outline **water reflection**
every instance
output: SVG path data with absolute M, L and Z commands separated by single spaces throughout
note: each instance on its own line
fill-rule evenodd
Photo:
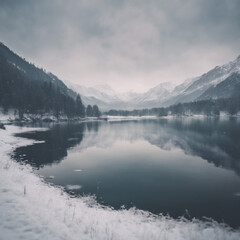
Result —
M 93 146 L 103 148 L 111 147 L 117 140 L 122 140 L 135 141 L 139 139 L 143 139 L 147 141 L 151 144 L 157 146 L 162 149 L 169 150 L 176 147 L 181 148 L 186 154 L 200 157 L 212 163 L 216 166 L 234 170 L 240 176 L 240 122 L 235 118 L 224 120 L 220 120 L 220 118 L 190 119 L 192 118 L 180 118 L 176 119 L 165 119 L 136 121 L 96 122 L 61 124 L 53 125 L 48 132 L 32 132 L 19 134 L 19 136 L 45 141 L 44 143 L 31 146 L 18 148 L 15 153 L 15 158 L 23 161 L 27 161 L 35 167 L 40 168 L 47 164 L 58 163 L 67 156 L 67 152 L 70 147 L 72 151 L 79 151 Z
M 80 144 L 83 138 L 84 131 L 85 127 L 84 124 L 58 124 L 51 126 L 49 131 L 30 132 L 18 134 L 18 136 L 34 139 L 42 142 L 42 143 L 16 149 L 15 153 L 15 158 L 19 160 L 29 163 L 34 167 L 38 169 L 46 165 L 50 165 L 54 163 L 58 163 L 62 160 L 67 156 L 67 150 L 73 147 L 78 144 Z M 43 125 L 44 128 L 49 125 Z
M 15 158 L 22 161 L 27 161 L 46 177 L 55 176 L 49 181 L 57 185 L 65 186 L 67 191 L 72 191 L 76 194 L 95 194 L 99 202 L 119 209 L 123 204 L 127 207 L 135 206 L 142 209 L 157 213 L 169 214 L 175 217 L 181 216 L 185 213 L 185 209 L 189 210 L 191 216 L 200 218 L 204 216 L 211 217 L 219 221 L 225 221 L 234 227 L 239 226 L 240 219 L 238 214 L 240 199 L 237 195 L 240 191 L 240 149 L 240 122 L 236 119 L 204 118 L 206 119 L 179 118 L 177 119 L 166 119 L 131 121 L 97 122 L 61 124 L 54 125 L 47 131 L 21 134 L 21 136 L 44 141 L 46 142 L 16 149 Z

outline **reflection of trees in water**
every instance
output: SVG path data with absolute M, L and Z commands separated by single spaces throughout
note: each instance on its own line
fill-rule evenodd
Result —
M 63 158 L 67 156 L 67 149 L 74 147 L 82 141 L 85 128 L 84 124 L 69 124 L 55 125 L 48 131 L 38 132 L 31 132 L 19 134 L 18 136 L 29 138 L 41 141 L 46 141 L 42 143 L 29 146 L 17 148 L 14 154 L 14 158 L 19 159 L 26 161 L 38 169 L 44 165 L 49 164 L 56 163 L 60 162 Z
M 98 132 L 99 126 L 99 122 L 95 121 L 91 122 L 87 122 L 86 125 L 88 131 L 93 131 Z
M 169 120 L 162 123 L 162 128 L 165 131 L 160 131 L 157 138 L 151 139 L 151 132 L 148 137 L 148 141 L 152 144 L 160 147 L 166 149 L 166 146 L 176 146 L 181 148 L 186 154 L 191 155 L 198 156 L 212 163 L 216 166 L 221 166 L 228 169 L 233 169 L 236 173 L 240 175 L 240 124 L 237 119 L 221 120 L 218 118 L 207 118 L 202 120 L 186 119 L 181 119 Z
M 182 118 L 176 119 L 167 119 L 120 122 L 98 122 L 74 123 L 55 125 L 48 131 L 44 132 L 26 133 L 19 135 L 21 136 L 45 141 L 45 143 L 19 148 L 15 151 L 15 157 L 18 159 L 22 158 L 38 168 L 46 164 L 50 164 L 59 162 L 67 156 L 67 149 L 72 148 L 76 151 L 80 151 L 93 146 L 104 148 L 111 146 L 117 140 L 121 140 L 134 141 L 138 139 L 145 139 L 151 144 L 167 150 L 171 150 L 171 148 L 178 147 L 182 149 L 186 154 L 191 155 L 198 156 L 206 160 L 215 164 L 215 166 L 221 166 L 228 169 L 232 169 L 240 175 L 240 122 L 236 119 L 222 120 L 218 118 L 206 118 L 202 119 Z M 26 156 L 21 155 L 26 154 Z

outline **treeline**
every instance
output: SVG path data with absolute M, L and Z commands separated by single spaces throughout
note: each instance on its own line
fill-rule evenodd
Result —
M 61 89 L 58 85 L 53 82 L 49 81 L 41 80 L 41 78 L 37 81 L 32 79 L 31 74 L 26 73 L 26 70 L 20 69 L 12 64 L 4 57 L 0 56 L 0 107 L 4 108 L 5 114 L 11 108 L 16 109 L 18 112 L 20 118 L 22 118 L 24 113 L 41 114 L 48 113 L 52 113 L 58 118 L 62 114 L 63 114 L 70 118 L 75 117 L 86 117 L 86 110 L 79 95 L 76 95 L 76 97 L 72 97 Z M 98 109 L 96 105 L 94 108 L 94 114 L 98 110 L 98 115 L 101 115 Z
M 99 110 L 97 105 L 92 105 L 94 106 L 88 105 L 86 111 L 86 116 L 89 117 L 100 117 L 101 113 Z
M 235 97 L 224 99 L 213 100 L 213 99 L 208 100 L 198 101 L 187 103 L 180 103 L 166 107 L 148 109 L 134 110 L 130 111 L 124 110 L 111 110 L 105 113 L 106 115 L 115 116 L 160 116 L 177 115 L 181 116 L 182 115 L 186 115 L 203 114 L 208 116 L 215 115 L 219 115 L 221 111 L 227 112 L 231 115 L 235 115 L 240 109 L 240 95 Z

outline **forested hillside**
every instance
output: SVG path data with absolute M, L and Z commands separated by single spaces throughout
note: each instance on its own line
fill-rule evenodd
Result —
M 57 117 L 62 113 L 68 117 L 85 117 L 85 107 L 82 102 L 80 95 L 78 95 L 70 89 L 66 87 L 66 85 L 54 75 L 50 73 L 46 73 L 43 69 L 38 68 L 24 59 L 18 56 L 1 43 L 0 46 L 0 108 L 1 106 L 6 114 L 9 109 L 15 109 L 21 118 L 24 113 L 31 113 L 38 114 L 51 113 Z

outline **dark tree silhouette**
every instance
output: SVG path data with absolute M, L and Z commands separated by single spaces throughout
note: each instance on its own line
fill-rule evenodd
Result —
M 88 117 L 92 117 L 93 115 L 93 109 L 91 105 L 88 105 L 86 111 L 87 118 Z
M 93 105 L 93 116 L 96 117 L 100 117 L 101 113 L 100 112 L 97 105 Z

